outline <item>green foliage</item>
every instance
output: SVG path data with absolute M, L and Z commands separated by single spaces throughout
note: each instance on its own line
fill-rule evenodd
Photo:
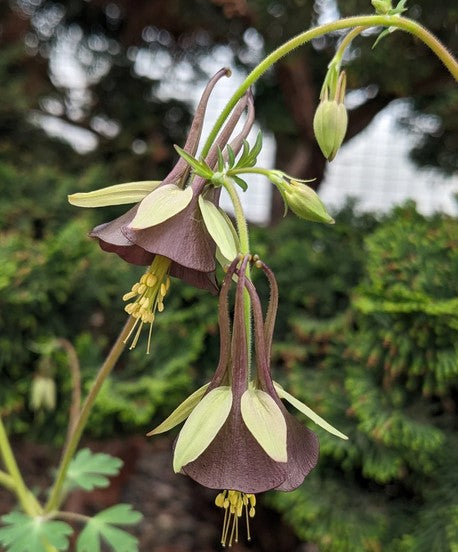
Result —
M 138 540 L 127 532 L 116 526 L 132 525 L 137 523 L 141 520 L 142 516 L 139 512 L 132 510 L 131 506 L 126 504 L 120 504 L 109 508 L 101 512 L 89 520 L 78 538 L 76 548 L 77 552 L 100 552 L 101 548 L 101 542 L 106 542 L 114 552 L 138 552 Z
M 33 518 L 18 512 L 13 512 L 2 517 L 2 522 L 6 525 L 0 529 L 0 543 L 6 547 L 7 552 L 44 552 L 48 552 L 50 544 L 58 550 L 67 550 L 69 545 L 69 536 L 73 531 L 71 527 L 65 522 L 49 520 L 38 517 Z
M 317 543 L 321 551 L 335 552 L 384 550 L 403 551 L 433 550 L 443 552 L 455 550 L 458 542 L 456 521 L 458 481 L 453 467 L 458 460 L 455 396 L 458 388 L 457 355 L 458 332 L 456 303 L 458 296 L 456 276 L 458 265 L 458 221 L 444 216 L 423 217 L 410 205 L 397 209 L 365 238 L 361 258 L 363 273 L 358 285 L 349 285 L 347 307 L 333 318 L 312 317 L 296 312 L 287 319 L 294 333 L 276 347 L 277 362 L 288 369 L 283 385 L 296 396 L 311 406 L 350 437 L 346 443 L 320 433 L 321 458 L 318 470 L 293 494 L 273 493 L 267 500 L 282 512 L 301 538 Z
M 109 484 L 109 480 L 107 476 L 117 476 L 123 464 L 121 460 L 104 453 L 92 453 L 89 449 L 85 448 L 80 450 L 71 461 L 66 478 L 66 484 L 69 491 L 75 488 L 81 488 L 87 491 L 91 491 L 95 488 L 106 488 Z

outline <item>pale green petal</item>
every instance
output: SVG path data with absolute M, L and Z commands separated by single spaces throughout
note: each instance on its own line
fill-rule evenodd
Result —
M 322 418 L 306 405 L 284 390 L 282 386 L 275 382 L 273 382 L 278 395 L 282 399 L 286 400 L 298 410 L 309 418 L 318 425 L 330 433 L 343 439 L 347 440 L 348 437 L 335 428 L 330 424 Z
M 88 207 L 88 208 L 135 203 L 140 201 L 159 186 L 160 181 L 139 181 L 115 185 L 85 193 L 76 193 L 68 196 L 68 200 L 70 204 L 80 207 Z
M 224 258 L 231 262 L 237 255 L 237 249 L 232 232 L 226 220 L 215 205 L 210 201 L 206 200 L 201 196 L 199 196 L 199 205 L 207 230 L 215 242 Z
M 186 419 L 198 404 L 208 388 L 209 383 L 207 383 L 189 396 L 158 426 L 147 434 L 147 437 L 168 431 Z
M 193 195 L 193 189 L 189 187 L 183 190 L 174 184 L 166 184 L 153 191 L 141 202 L 135 217 L 129 226 L 136 230 L 148 228 L 161 223 L 167 220 L 180 212 L 187 207 L 191 200 Z
M 272 459 L 278 462 L 287 462 L 287 428 L 285 418 L 279 407 L 271 396 L 262 390 L 253 389 L 249 389 L 242 394 L 241 405 L 241 409 L 242 417 L 248 429 L 259 444 Z
M 199 457 L 202 453 L 210 444 L 216 436 L 228 417 L 232 404 L 232 392 L 230 387 L 226 386 L 222 386 L 216 388 L 211 391 L 201 400 L 190 414 L 181 431 L 176 442 L 173 461 L 173 468 L 176 473 L 180 472 L 183 466 Z

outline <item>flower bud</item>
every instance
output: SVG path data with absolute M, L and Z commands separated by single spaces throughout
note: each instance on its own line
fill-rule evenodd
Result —
M 342 143 L 346 133 L 348 119 L 346 109 L 343 103 L 340 103 L 335 100 L 323 100 L 318 107 L 314 117 L 313 125 L 315 136 L 323 154 L 329 161 L 333 160 Z
M 37 375 L 32 382 L 30 397 L 30 406 L 32 410 L 36 411 L 43 409 L 51 411 L 54 410 L 56 402 L 56 388 L 54 380 L 52 378 L 40 375 Z
M 329 214 L 319 197 L 313 189 L 303 183 L 290 178 L 279 171 L 270 171 L 269 179 L 275 184 L 279 190 L 287 207 L 288 207 L 299 217 L 309 221 L 333 224 L 335 221 Z
M 376 11 L 377 14 L 382 15 L 388 14 L 392 9 L 392 4 L 391 0 L 371 0 L 371 2 Z
M 343 102 L 345 94 L 346 84 L 346 77 L 345 72 L 336 73 L 336 69 L 333 65 L 329 70 L 320 96 L 321 100 L 314 117 L 313 125 L 315 136 L 324 156 L 330 161 L 334 158 L 342 143 L 346 133 L 348 119 L 346 110 Z

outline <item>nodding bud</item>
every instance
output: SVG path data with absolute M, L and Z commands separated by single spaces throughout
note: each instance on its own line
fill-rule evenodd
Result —
M 287 207 L 291 209 L 297 216 L 306 220 L 331 224 L 335 222 L 333 218 L 328 213 L 323 203 L 317 194 L 312 188 L 301 182 L 289 177 L 280 171 L 270 171 L 269 178 L 273 184 L 275 184 L 280 192 Z
M 343 141 L 346 133 L 348 120 L 346 108 L 343 103 L 346 81 L 345 74 L 343 71 L 339 77 L 334 96 L 329 98 L 329 91 L 326 89 L 321 100 L 314 117 L 313 125 L 315 136 L 323 154 L 329 161 L 333 160 Z

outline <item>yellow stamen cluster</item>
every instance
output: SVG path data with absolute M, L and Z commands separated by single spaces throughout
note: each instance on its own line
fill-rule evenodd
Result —
M 221 543 L 224 548 L 227 544 L 230 548 L 233 542 L 238 543 L 238 528 L 239 520 L 245 510 L 247 534 L 247 540 L 250 541 L 251 539 L 249 520 L 254 517 L 255 513 L 256 498 L 255 495 L 233 490 L 224 490 L 217 495 L 215 502 L 216 506 L 224 509 L 224 518 L 221 539 Z
M 164 309 L 164 299 L 170 287 L 170 280 L 168 273 L 170 267 L 171 261 L 163 256 L 156 255 L 151 265 L 146 272 L 141 278 L 139 282 L 135 283 L 130 292 L 126 293 L 123 297 L 124 302 L 136 298 L 133 302 L 128 303 L 125 307 L 126 312 L 136 319 L 134 324 L 125 341 L 126 343 L 130 338 L 136 328 L 136 332 L 130 346 L 130 350 L 136 347 L 142 329 L 144 324 L 150 324 L 149 331 L 147 349 L 147 354 L 150 354 L 152 327 L 155 317 L 156 310 L 161 313 Z

